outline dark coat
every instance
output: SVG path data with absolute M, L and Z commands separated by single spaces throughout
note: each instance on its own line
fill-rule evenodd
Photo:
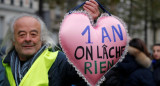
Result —
M 153 69 L 154 71 L 153 72 L 154 78 L 156 82 L 157 86 L 160 86 L 160 60 L 158 61 L 154 61 L 153 65 Z
M 0 86 L 9 86 L 9 82 L 7 78 L 5 73 L 5 69 L 2 64 L 2 60 L 0 56 Z
M 105 85 L 110 86 L 155 86 L 155 84 L 152 73 L 149 68 L 151 65 L 151 61 L 148 57 L 147 58 L 145 54 L 134 48 L 131 48 L 123 60 L 123 61 L 117 64 L 117 67 L 113 68 L 112 71 L 108 71 L 111 72 L 111 73 L 105 75 L 106 78 Z
M 74 84 L 74 85 L 79 86 L 85 86 L 87 85 L 81 77 L 79 77 L 79 76 L 75 70 L 75 68 L 71 67 L 73 66 L 69 64 L 66 57 L 64 53 L 60 52 L 59 52 L 57 57 L 54 63 L 49 71 L 49 86 L 70 86 Z

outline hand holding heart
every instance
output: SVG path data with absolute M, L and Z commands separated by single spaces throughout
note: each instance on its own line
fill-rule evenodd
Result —
M 92 17 L 95 21 L 100 14 L 99 9 L 98 7 L 99 7 L 98 3 L 94 0 L 89 0 L 88 2 L 87 0 L 83 6 L 83 9 L 89 13 Z
M 60 31 L 59 33 L 60 43 L 67 57 L 71 64 L 75 67 L 77 71 L 85 80 L 90 85 L 94 86 L 99 84 L 103 78 L 104 74 L 107 74 L 107 72 L 112 66 L 118 62 L 122 55 L 125 55 L 124 51 L 126 50 L 127 40 L 127 33 L 125 27 L 125 25 L 117 18 L 112 16 L 108 16 L 105 14 L 98 19 L 96 25 L 91 24 L 90 20 L 87 14 L 82 12 L 75 12 L 66 16 L 65 17 L 61 25 Z

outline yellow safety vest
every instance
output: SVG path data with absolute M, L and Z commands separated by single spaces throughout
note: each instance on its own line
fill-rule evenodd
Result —
M 49 84 L 48 76 L 48 72 L 50 68 L 54 62 L 58 54 L 58 51 L 54 52 L 48 51 L 48 49 L 46 49 L 35 61 L 32 65 L 31 67 L 25 75 L 21 81 L 19 85 L 20 86 L 48 86 Z M 11 86 L 16 86 L 16 84 L 12 73 L 11 68 L 9 64 L 3 63 L 3 67 L 4 66 L 6 70 L 6 74 L 8 78 L 9 82 Z

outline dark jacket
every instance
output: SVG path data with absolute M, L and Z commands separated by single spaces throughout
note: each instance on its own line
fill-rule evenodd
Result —
M 57 57 L 54 63 L 49 71 L 49 86 L 70 86 L 74 84 L 74 85 L 79 86 L 85 86 L 87 85 L 81 77 L 79 77 L 79 76 L 75 70 L 75 68 L 71 67 L 73 66 L 69 64 L 66 57 L 64 53 L 60 52 L 59 52 Z
M 153 71 L 154 69 L 153 74 L 154 78 L 156 82 L 156 85 L 159 86 L 160 86 L 160 60 L 158 61 L 154 61 L 153 64 Z
M 2 60 L 0 56 L 0 86 L 9 86 L 9 82 L 7 78 L 5 73 L 5 69 L 2 64 Z
M 152 73 L 149 68 L 151 65 L 151 61 L 146 55 L 135 48 L 131 47 L 129 47 L 127 55 L 125 57 L 122 62 L 119 63 L 118 62 L 117 67 L 113 68 L 112 71 L 108 71 L 111 72 L 110 75 L 105 75 L 106 78 L 105 85 L 112 86 L 155 86 L 155 84 Z

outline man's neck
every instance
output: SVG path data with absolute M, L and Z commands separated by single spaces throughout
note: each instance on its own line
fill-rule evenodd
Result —
M 34 56 L 22 56 L 18 55 L 19 59 L 19 60 L 24 62 L 28 60 Z

